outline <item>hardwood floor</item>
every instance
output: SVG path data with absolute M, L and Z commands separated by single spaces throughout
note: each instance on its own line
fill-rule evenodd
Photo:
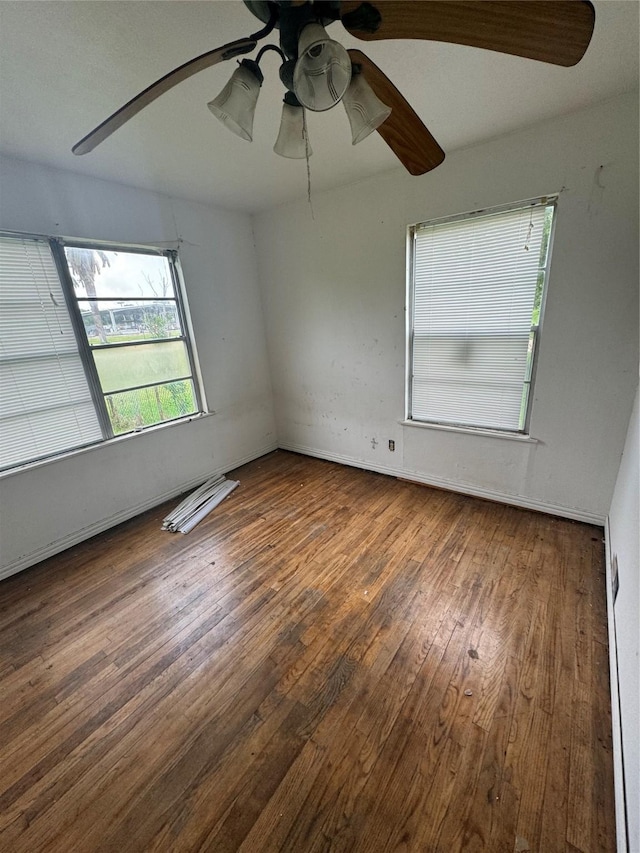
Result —
M 187 851 L 404 853 L 614 851 L 615 837 L 602 529 L 441 491 L 279 451 L 233 472 L 242 485 L 187 537 L 159 531 L 161 520 L 174 501 L 0 583 L 0 848 L 6 852 Z

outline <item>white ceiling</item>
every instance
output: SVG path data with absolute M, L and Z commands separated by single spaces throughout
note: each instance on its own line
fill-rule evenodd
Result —
M 258 30 L 261 25 L 238 0 L 147 0 L 140 2 L 113 0 L 39 2 L 0 0 L 0 151 L 21 158 L 221 206 L 254 212 L 307 194 L 305 161 L 284 160 L 271 151 L 278 131 L 283 90 L 278 78 L 278 56 L 268 53 L 262 63 L 265 80 L 256 111 L 253 144 L 232 135 L 205 107 L 226 82 L 235 64 L 230 61 L 204 71 L 165 94 L 89 154 L 79 157 L 70 154 L 72 145 L 135 94 L 168 71 L 202 53 Z M 638 0 L 596 0 L 595 35 L 583 61 L 569 69 L 466 47 L 413 40 L 364 43 L 350 37 L 338 22 L 330 26 L 330 34 L 348 47 L 360 47 L 383 69 L 414 107 L 446 152 L 492 138 L 635 88 L 638 84 Z M 348 121 L 341 105 L 327 113 L 309 114 L 312 189 L 316 192 L 398 167 L 397 161 L 377 133 L 352 148 Z

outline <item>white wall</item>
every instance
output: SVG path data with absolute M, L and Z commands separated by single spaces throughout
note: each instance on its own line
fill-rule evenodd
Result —
M 1 577 L 23 567 L 205 480 L 213 472 L 226 471 L 277 446 L 251 220 L 247 215 L 220 210 L 4 157 L 0 162 L 0 228 L 128 243 L 163 245 L 182 237 L 180 255 L 208 405 L 216 415 L 123 439 L 3 478 L 0 483 Z
M 280 446 L 588 520 L 603 522 L 608 510 L 633 399 L 638 366 L 638 124 L 637 93 L 448 156 L 443 166 L 418 179 L 400 170 L 321 194 L 312 194 L 314 219 L 306 202 L 293 203 L 257 216 L 255 228 Z M 557 192 L 561 191 L 531 424 L 532 443 L 400 425 L 404 410 L 406 227 L 411 223 Z M 395 453 L 388 451 L 388 439 L 395 439 Z
M 640 691 L 640 514 L 639 495 L 640 461 L 639 395 L 637 391 L 610 511 L 608 529 L 610 555 L 617 558 L 619 585 L 619 592 L 613 607 L 614 619 L 610 620 L 610 639 L 614 642 L 612 621 L 615 626 L 615 649 L 617 661 L 617 681 L 620 699 L 620 711 L 630 851 L 640 851 L 640 715 L 639 711 Z M 614 698 L 614 720 L 618 716 Z

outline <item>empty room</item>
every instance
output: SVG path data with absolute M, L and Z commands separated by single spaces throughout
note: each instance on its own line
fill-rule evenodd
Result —
M 245 0 L 0 0 L 0 849 L 9 853 L 191 853 L 458 853 L 640 853 L 639 664 L 639 7 L 635 0 Z

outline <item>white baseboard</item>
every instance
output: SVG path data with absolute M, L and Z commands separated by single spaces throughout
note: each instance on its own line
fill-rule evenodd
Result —
M 0 579 L 5 578 L 146 511 L 198 485 L 210 477 L 230 471 L 279 448 L 351 466 L 413 481 L 465 494 L 602 526 L 606 519 L 593 513 L 570 507 L 565 507 L 459 483 L 443 478 L 427 477 L 417 472 L 382 464 L 367 462 L 345 455 L 332 453 L 301 445 L 274 442 L 248 455 L 231 461 L 222 468 L 217 468 L 184 482 L 162 494 L 156 494 L 147 500 L 125 508 L 80 530 L 72 532 L 0 568 Z
M 247 455 L 231 461 L 221 468 L 208 471 L 188 480 L 161 494 L 155 494 L 147 500 L 126 507 L 116 513 L 64 536 L 0 568 L 0 580 L 6 578 L 94 536 L 196 487 L 208 479 L 233 470 L 279 448 L 275 442 Z
M 607 516 L 605 527 L 605 545 L 606 587 L 610 679 L 611 699 L 614 790 L 616 817 L 616 847 L 617 853 L 629 853 L 627 833 L 626 806 L 622 744 L 622 730 L 620 712 L 616 635 L 612 580 L 612 555 L 610 538 L 609 519 Z
M 600 526 L 604 525 L 605 517 L 579 508 L 557 505 L 521 496 L 513 495 L 432 476 L 425 476 L 421 473 L 397 467 L 360 460 L 349 456 L 324 451 L 298 444 L 289 444 L 280 442 L 278 448 L 367 470 L 373 471 L 443 489 L 562 517 Z

